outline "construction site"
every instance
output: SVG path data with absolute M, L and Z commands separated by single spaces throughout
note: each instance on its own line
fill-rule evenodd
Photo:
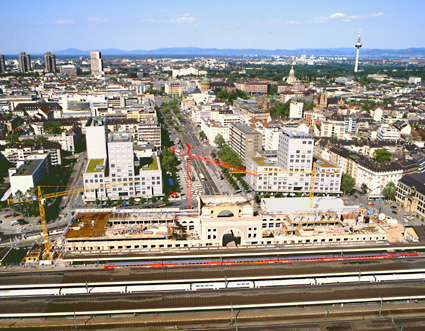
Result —
M 177 208 L 149 209 L 96 209 L 78 211 L 63 235 L 61 245 L 65 256 L 77 254 L 119 254 L 186 249 L 190 248 L 234 246 L 247 247 L 266 245 L 312 245 L 352 243 L 372 244 L 403 241 L 404 228 L 389 218 L 381 217 L 371 217 L 365 210 L 355 206 L 344 206 L 342 200 L 337 198 L 322 198 L 314 203 L 319 207 L 311 211 L 304 210 L 302 204 L 308 205 L 308 198 L 299 198 L 263 199 L 272 201 L 263 201 L 260 210 L 255 214 L 253 203 L 240 196 L 207 196 L 198 198 L 198 210 L 181 210 Z M 286 213 L 281 212 L 282 204 L 287 203 L 293 206 L 296 200 L 301 210 L 290 210 Z

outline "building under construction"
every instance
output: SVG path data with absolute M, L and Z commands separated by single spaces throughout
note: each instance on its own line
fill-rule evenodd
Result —
M 253 203 L 239 196 L 213 196 L 199 198 L 198 210 L 180 210 L 176 208 L 148 209 L 107 209 L 79 211 L 63 235 L 62 245 L 65 255 L 88 253 L 103 254 L 118 254 L 185 249 L 195 247 L 220 247 L 229 243 L 222 239 L 226 236 L 232 238 L 230 245 L 252 246 L 269 245 L 312 245 L 366 242 L 374 243 L 389 241 L 389 229 L 395 227 L 383 220 L 379 221 L 372 219 L 365 210 L 361 210 L 358 206 L 345 206 L 340 198 L 325 198 L 315 201 L 316 208 L 308 210 L 308 198 L 300 198 L 264 199 L 261 204 L 262 210 L 255 216 Z

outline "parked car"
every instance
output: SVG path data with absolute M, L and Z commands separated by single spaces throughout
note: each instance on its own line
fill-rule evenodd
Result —
M 393 210 L 392 213 L 397 215 L 397 211 Z
M 374 203 L 370 202 L 366 203 L 369 205 L 376 205 Z

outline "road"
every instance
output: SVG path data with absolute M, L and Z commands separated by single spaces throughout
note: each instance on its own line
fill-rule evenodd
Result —
M 203 182 L 204 190 L 204 195 L 221 195 L 220 191 L 216 184 L 215 180 L 208 170 L 204 161 L 192 158 L 192 166 L 195 171 L 197 171 L 198 175 L 201 173 L 204 175 L 205 179 Z M 189 143 L 194 146 L 201 150 L 205 149 L 193 133 L 183 133 L 183 138 L 185 144 Z M 195 149 L 193 153 L 199 153 Z M 214 172 L 214 168 L 212 171 Z M 213 166 L 215 165 L 210 165 Z

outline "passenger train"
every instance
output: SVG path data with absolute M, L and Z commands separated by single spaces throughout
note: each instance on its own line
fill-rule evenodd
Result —
M 358 260 L 381 259 L 407 257 L 415 257 L 419 255 L 414 251 L 400 251 L 398 252 L 369 252 L 359 253 L 337 254 L 300 255 L 290 255 L 282 257 L 276 256 L 270 256 L 239 258 L 227 258 L 180 260 L 150 261 L 109 262 L 104 265 L 104 269 L 138 268 L 151 268 L 174 267 L 204 266 L 231 265 L 254 264 L 282 263 L 305 262 L 330 261 L 337 261 L 344 260 L 349 261 Z
M 389 273 L 381 274 L 336 276 L 316 277 L 299 278 L 277 279 L 251 280 L 220 281 L 158 284 L 151 285 L 147 284 L 112 285 L 108 286 L 88 286 L 60 287 L 60 284 L 55 284 L 55 288 L 5 289 L 0 289 L 0 297 L 24 297 L 33 296 L 37 297 L 48 296 L 75 295 L 105 294 L 120 293 L 131 293 L 169 291 L 192 291 L 207 290 L 230 289 L 255 288 L 282 286 L 302 286 L 307 285 L 316 286 L 334 284 L 364 283 L 373 282 L 382 282 L 423 281 L 425 278 L 425 273 L 421 272 L 417 273 Z

